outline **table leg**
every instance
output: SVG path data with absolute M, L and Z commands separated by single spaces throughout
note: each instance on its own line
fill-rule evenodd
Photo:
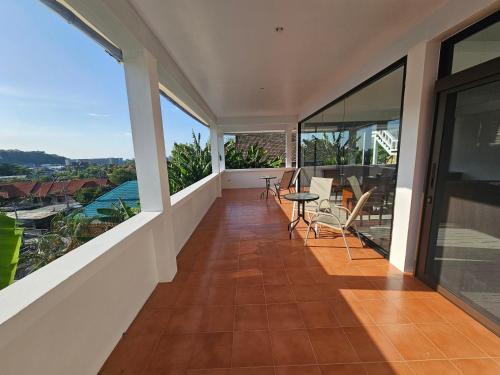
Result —
M 263 190 L 260 196 L 260 199 L 263 199 L 265 195 L 266 200 L 268 200 L 269 192 L 271 192 L 275 197 L 276 195 L 276 193 L 271 187 L 270 179 L 266 179 L 265 188 L 264 192 Z
M 305 219 L 305 202 L 298 202 L 297 209 L 297 218 L 291 221 L 288 225 L 289 234 L 289 238 L 291 239 L 293 231 L 296 227 L 300 221 L 301 218 L 308 226 L 310 222 Z M 315 238 L 317 238 L 317 233 L 314 227 L 312 229 L 315 235 Z M 302 213 L 301 210 L 301 205 L 302 207 Z

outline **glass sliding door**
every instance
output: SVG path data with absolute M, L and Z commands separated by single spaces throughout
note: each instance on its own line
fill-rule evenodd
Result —
M 499 279 L 500 255 L 500 59 L 497 46 L 500 39 L 500 12 L 465 30 L 451 41 L 443 42 L 440 69 L 442 76 L 436 83 L 437 109 L 421 236 L 417 275 L 431 285 L 436 287 L 455 302 L 498 334 L 500 330 L 500 284 Z
M 302 168 L 301 187 L 307 189 L 312 177 L 334 178 L 331 199 L 340 204 L 352 209 L 361 193 L 375 187 L 376 189 L 366 206 L 356 225 L 361 235 L 382 252 L 388 253 L 390 246 L 399 146 L 399 136 L 406 61 L 402 60 L 346 95 L 300 123 L 300 164 Z
M 445 288 L 498 324 L 500 323 L 500 286 L 498 273 L 500 265 L 500 127 L 500 80 L 496 80 L 470 88 L 460 88 L 441 94 L 442 118 L 442 141 L 438 163 L 438 172 L 433 195 L 429 195 L 429 202 L 435 201 L 432 210 L 431 226 L 425 268 L 425 273 L 431 281 Z

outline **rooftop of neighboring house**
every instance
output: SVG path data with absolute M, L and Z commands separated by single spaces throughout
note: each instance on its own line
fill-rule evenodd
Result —
M 106 178 L 88 178 L 86 179 L 80 179 L 51 182 L 18 182 L 6 184 L 0 184 L 0 197 L 7 199 L 22 198 L 32 196 L 42 198 L 50 196 L 55 196 L 64 194 L 73 195 L 80 189 L 85 188 L 90 188 L 102 186 L 107 186 L 111 185 L 110 181 Z
M 105 208 L 112 208 L 120 199 L 124 202 L 130 207 L 136 207 L 139 203 L 139 196 L 137 180 L 131 180 L 133 181 L 128 181 L 122 184 L 110 191 L 97 198 L 95 201 L 84 207 L 83 214 L 87 217 L 91 217 L 100 216 L 96 209 Z

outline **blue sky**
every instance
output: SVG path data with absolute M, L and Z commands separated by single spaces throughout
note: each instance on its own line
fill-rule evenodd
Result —
M 133 151 L 123 66 L 110 57 L 99 45 L 36 0 L 0 0 L 0 50 L 2 54 L 0 61 L 0 149 L 38 150 L 73 158 L 112 157 L 133 158 Z M 174 142 L 190 142 L 192 129 L 202 133 L 203 142 L 208 139 L 209 130 L 165 100 L 161 100 L 163 126 L 170 138 L 166 140 L 167 156 Z

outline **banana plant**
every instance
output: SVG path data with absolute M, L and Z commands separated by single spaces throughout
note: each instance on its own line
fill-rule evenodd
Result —
M 184 144 L 174 143 L 173 149 L 170 157 L 167 163 L 168 168 L 170 193 L 173 194 L 189 186 L 212 173 L 210 149 L 208 143 L 203 146 L 201 144 L 201 136 L 198 132 L 197 136 L 193 130 L 192 137 L 192 143 Z
M 267 151 L 264 147 L 260 146 L 258 142 L 249 146 L 246 153 L 240 148 L 238 148 L 234 140 L 230 140 L 225 143 L 225 157 L 226 167 L 229 169 L 265 168 L 278 168 L 284 164 L 284 160 L 281 156 L 274 157 L 270 157 Z

